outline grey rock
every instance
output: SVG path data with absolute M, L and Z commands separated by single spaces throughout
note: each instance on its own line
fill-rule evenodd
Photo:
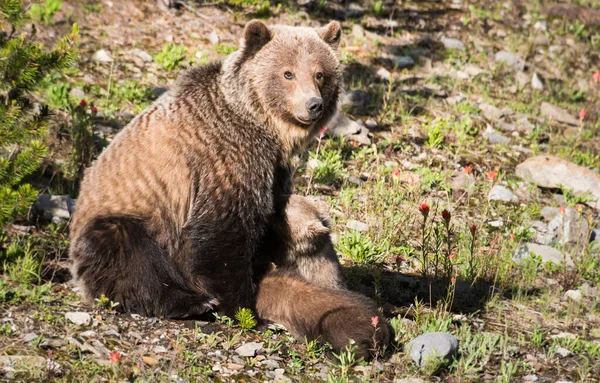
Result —
M 97 332 L 93 330 L 89 330 L 79 333 L 79 336 L 85 338 L 92 338 L 97 336 Z
M 486 130 L 483 133 L 483 137 L 491 144 L 506 144 L 510 143 L 510 139 L 494 129 L 490 126 L 488 126 Z
M 103 49 L 96 51 L 93 56 L 93 60 L 104 63 L 110 63 L 114 60 L 110 54 L 107 50 Z
M 571 351 L 565 348 L 558 346 L 555 349 L 556 353 L 562 357 L 564 358 L 572 356 L 573 354 Z
M 533 89 L 539 90 L 543 90 L 544 88 L 544 86 L 538 75 L 534 71 L 531 81 L 531 85 Z
M 549 222 L 548 227 L 549 231 L 555 233 L 560 242 L 561 245 L 568 244 L 578 244 L 584 246 L 589 242 L 588 234 L 589 232 L 589 225 L 587 219 L 583 217 L 573 208 L 566 208 L 564 214 L 558 214 Z
M 329 124 L 326 132 L 329 136 L 342 137 L 363 144 L 370 145 L 370 140 L 368 137 L 368 129 L 361 124 L 348 118 L 339 111 Z
M 36 333 L 30 332 L 32 333 L 23 334 L 21 338 L 22 339 L 24 343 L 28 343 L 38 338 L 39 337 Z
M 91 324 L 92 319 L 90 314 L 86 312 L 69 312 L 65 314 L 66 319 L 73 323 L 77 325 L 87 325 Z
M 262 349 L 263 343 L 264 342 L 248 342 L 234 350 L 237 354 L 243 357 L 254 357 L 258 351 Z
M 503 51 L 498 51 L 495 56 L 495 61 L 500 63 L 500 62 L 504 63 L 507 67 L 516 69 L 520 71 L 524 69 L 525 65 L 524 61 L 511 52 Z
M 549 246 L 532 243 L 526 243 L 516 250 L 513 256 L 513 261 L 518 264 L 522 264 L 526 259 L 530 259 L 532 254 L 540 257 L 543 265 L 548 262 L 558 265 L 562 264 L 565 258 L 568 268 L 573 268 L 574 264 L 569 254 L 565 254 L 564 258 L 561 251 Z
M 546 207 L 548 206 L 544 207 L 540 210 L 540 214 L 546 221 L 550 221 L 554 218 L 560 213 L 560 209 L 556 207 Z
M 79 87 L 75 87 L 70 90 L 70 94 L 74 99 L 79 100 L 83 99 L 87 96 L 86 95 L 83 89 Z
M 463 171 L 459 171 L 453 176 L 449 182 L 450 188 L 454 191 L 465 191 L 471 194 L 474 190 L 475 184 L 475 179 L 473 175 L 469 173 Z
M 415 62 L 413 58 L 409 56 L 393 56 L 392 59 L 393 64 L 394 68 L 399 69 L 412 68 L 415 64 Z
M 523 377 L 523 380 L 526 382 L 534 382 L 538 381 L 538 379 L 537 375 L 531 374 Z
M 598 288 L 593 286 L 587 282 L 586 282 L 581 285 L 580 289 L 583 295 L 587 297 L 594 297 L 598 296 L 599 292 Z
M 346 225 L 347 228 L 358 231 L 363 232 L 368 231 L 369 227 L 368 225 L 362 222 L 354 220 L 349 220 Z
M 542 31 L 546 31 L 547 29 L 547 24 L 545 20 L 538 20 L 533 26 L 534 29 L 537 30 Z
M 368 119 L 365 121 L 365 125 L 369 130 L 371 129 L 375 129 L 377 127 L 377 123 L 373 120 L 372 119 Z
M 583 295 L 581 290 L 567 290 L 564 295 L 565 299 L 569 299 L 576 302 L 580 302 L 582 299 Z
M 144 61 L 145 62 L 152 62 L 153 60 L 152 56 L 147 52 L 143 50 L 137 48 L 130 50 L 130 53 L 138 57 Z
M 502 121 L 499 121 L 495 123 L 495 127 L 499 130 L 505 132 L 512 132 L 516 131 L 516 127 L 514 124 L 506 123 Z
M 494 185 L 490 191 L 488 195 L 488 201 L 495 201 L 512 202 L 514 203 L 519 201 L 516 195 L 512 193 L 512 191 L 505 187 L 501 185 Z
M 360 40 L 364 40 L 365 36 L 364 30 L 362 26 L 358 24 L 353 24 L 351 33 L 353 37 Z
M 534 233 L 533 240 L 537 243 L 542 245 L 553 246 L 556 242 L 556 235 L 549 230 L 547 225 L 543 222 L 539 221 L 533 221 L 530 225 L 529 231 Z
M 409 353 L 412 360 L 419 366 L 424 366 L 433 357 L 437 357 L 444 361 L 450 361 L 457 356 L 459 342 L 457 338 L 450 334 L 442 332 L 433 332 L 421 335 L 409 342 L 405 347 L 405 353 Z
M 265 368 L 270 370 L 274 370 L 280 368 L 280 366 L 278 362 L 274 360 L 268 359 L 261 362 L 261 366 Z
M 503 218 L 499 218 L 495 220 L 490 220 L 485 223 L 491 227 L 498 228 L 500 228 L 504 226 L 504 223 Z
M 350 119 L 343 114 L 338 112 L 328 125 L 328 130 L 327 128 L 326 134 L 330 136 L 341 137 L 346 137 L 352 135 L 358 134 L 361 130 L 361 126 L 356 122 Z
M 535 125 L 530 122 L 528 117 L 526 116 L 520 116 L 516 121 L 516 125 L 518 130 L 526 134 L 530 134 L 534 131 L 535 127 Z
M 352 90 L 345 93 L 342 100 L 342 105 L 345 105 L 353 107 L 363 107 L 367 105 L 369 101 L 369 95 L 366 91 L 360 90 Z
M 211 44 L 215 45 L 219 43 L 220 39 L 216 31 L 213 31 L 207 35 L 207 39 Z
M 386 69 L 382 67 L 379 67 L 375 72 L 375 76 L 381 80 L 388 81 L 391 79 L 391 73 Z
M 484 117 L 491 121 L 495 121 L 500 119 L 503 115 L 503 112 L 498 108 L 492 105 L 483 103 L 479 105 L 479 109 L 481 110 Z
M 577 197 L 587 192 L 593 201 L 586 202 L 588 205 L 600 211 L 600 175 L 596 172 L 562 159 L 550 156 L 542 156 L 531 157 L 516 167 L 516 175 L 531 183 L 547 188 L 556 188 L 560 185 L 572 190 Z
M 359 186 L 363 186 L 365 183 L 361 178 L 354 176 L 349 176 L 348 179 L 349 182 Z
M 75 201 L 69 195 L 60 195 L 40 194 L 34 204 L 33 209 L 40 213 L 41 213 L 44 218 L 49 220 L 55 217 L 69 219 L 74 211 Z
M 37 356 L 7 355 L 9 356 L 0 356 L 0 374 L 5 378 L 9 378 L 7 372 L 20 371 L 24 370 L 28 371 L 28 375 L 34 373 L 39 374 L 41 373 L 45 375 L 53 374 L 55 376 L 59 376 L 63 374 L 62 366 L 53 360 Z
M 522 71 L 518 71 L 515 75 L 515 80 L 519 87 L 519 88 L 523 88 L 530 83 L 530 78 L 526 73 Z
M 543 102 L 540 110 L 542 115 L 562 123 L 574 126 L 579 126 L 579 121 L 565 109 L 556 106 L 546 102 Z
M 464 45 L 461 41 L 457 39 L 451 38 L 441 37 L 440 41 L 444 46 L 447 49 L 465 50 L 465 46 Z

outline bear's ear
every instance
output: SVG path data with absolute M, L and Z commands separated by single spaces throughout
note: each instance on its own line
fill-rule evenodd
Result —
M 340 41 L 341 35 L 341 26 L 339 22 L 335 21 L 332 21 L 325 26 L 317 29 L 317 31 L 322 40 L 326 42 L 329 45 L 335 50 L 337 49 Z
M 269 29 L 262 21 L 258 20 L 252 20 L 246 25 L 244 30 L 243 45 L 243 55 L 247 57 L 252 55 L 259 51 L 263 46 L 271 40 L 271 33 Z

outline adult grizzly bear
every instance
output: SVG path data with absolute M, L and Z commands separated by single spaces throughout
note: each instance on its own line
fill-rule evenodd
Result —
M 340 66 L 336 53 L 341 34 L 340 24 L 334 21 L 321 28 L 267 26 L 260 21 L 252 21 L 245 27 L 241 47 L 223 61 L 191 69 L 182 75 L 176 86 L 133 120 L 117 136 L 86 173 L 82 183 L 71 230 L 72 273 L 87 298 L 92 299 L 103 294 L 120 305 L 121 310 L 150 316 L 182 318 L 200 315 L 214 308 L 231 317 L 239 307 L 255 307 L 257 284 L 262 283 L 262 313 L 270 319 L 287 321 L 281 314 L 282 305 L 268 306 L 269 291 L 285 285 L 288 299 L 275 290 L 272 296 L 281 303 L 294 298 L 293 286 L 303 286 L 322 302 L 334 290 L 333 300 L 340 298 L 352 314 L 342 316 L 346 327 L 339 327 L 340 315 L 325 323 L 336 327 L 334 332 L 298 328 L 295 333 L 332 340 L 336 345 L 345 344 L 356 333 L 367 340 L 375 329 L 363 319 L 377 314 L 373 307 L 359 302 L 351 303 L 355 296 L 345 290 L 339 264 L 332 250 L 328 230 L 302 231 L 302 221 L 313 213 L 301 199 L 292 198 L 289 213 L 287 207 L 291 194 L 290 157 L 318 133 L 336 111 L 342 85 Z M 275 274 L 260 269 L 271 261 L 281 268 Z M 323 317 L 329 306 L 314 307 L 313 318 Z M 317 254 L 311 259 L 309 253 L 312 237 Z M 361 312 L 361 323 L 352 322 L 356 312 Z M 308 306 L 298 307 L 298 315 L 305 315 Z
M 184 73 L 174 88 L 138 116 L 119 133 L 84 176 L 71 230 L 72 272 L 88 299 L 104 295 L 120 304 L 122 310 L 153 316 L 176 318 L 202 314 L 217 304 L 219 311 L 231 315 L 239 307 L 253 307 L 255 291 L 252 261 L 268 225 L 283 220 L 285 207 L 291 191 L 289 158 L 320 130 L 336 111 L 342 83 L 336 50 L 341 34 L 340 24 L 334 21 L 319 29 L 281 26 L 268 27 L 255 19 L 245 26 L 241 47 L 222 62 L 194 68 Z

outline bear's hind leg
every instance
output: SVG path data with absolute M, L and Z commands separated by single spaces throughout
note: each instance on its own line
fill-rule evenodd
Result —
M 72 268 L 73 275 L 85 292 L 88 298 L 96 298 L 103 294 L 113 301 L 119 303 L 118 310 L 150 316 L 172 318 L 184 318 L 198 316 L 212 309 L 218 302 L 210 294 L 192 290 L 186 279 L 164 249 L 160 247 L 148 233 L 142 220 L 131 217 L 108 217 L 97 218 L 90 222 L 74 240 L 71 249 L 71 256 L 74 262 Z

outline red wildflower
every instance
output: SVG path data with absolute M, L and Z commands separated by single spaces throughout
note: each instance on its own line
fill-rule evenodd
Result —
M 98 111 L 97 107 L 95 106 L 94 105 L 91 109 L 91 112 L 94 114 L 96 114 Z
M 372 316 L 371 318 L 371 322 L 374 327 L 376 327 L 377 326 L 379 321 L 379 317 L 377 316 Z
M 485 173 L 487 180 L 492 181 L 493 181 L 497 178 L 498 174 L 498 172 L 494 171 L 489 171 Z
M 322 138 L 323 138 L 327 130 L 327 128 L 325 125 L 320 131 L 319 134 L 321 139 Z
M 114 352 L 110 354 L 110 358 L 109 358 L 112 363 L 116 363 L 119 362 L 122 357 L 122 355 L 116 352 Z
M 465 173 L 470 174 L 473 170 L 472 166 L 468 165 L 470 166 L 463 167 L 465 168 L 463 169 Z
M 392 176 L 396 177 L 400 177 L 401 173 L 402 172 L 398 169 L 394 169 L 392 172 Z
M 427 203 L 422 203 L 418 208 L 418 209 L 425 218 L 428 216 L 430 209 L 430 208 Z
M 477 226 L 473 224 L 470 228 L 470 231 L 473 236 L 475 235 L 477 228 Z
M 581 204 L 576 204 L 575 209 L 576 207 L 576 209 L 580 214 L 583 210 L 584 206 Z
M 451 283 L 454 284 L 456 283 L 456 277 L 453 276 L 451 279 Z
M 454 261 L 455 257 L 456 259 L 456 255 L 455 253 L 451 253 L 449 256 L 449 260 L 452 261 Z
M 79 105 L 83 108 L 86 108 L 87 104 L 86 100 L 84 99 L 81 100 Z
M 587 114 L 586 110 L 584 109 L 586 108 L 582 108 L 579 113 L 579 116 L 581 120 L 584 120 Z
M 593 74 L 593 80 L 595 83 L 599 83 L 600 81 L 600 71 L 598 71 Z
M 564 207 L 560 207 L 559 210 L 561 215 L 564 215 L 565 213 L 565 209 Z
M 441 214 L 442 214 L 442 217 L 446 223 L 447 224 L 448 224 L 451 218 L 451 213 L 446 209 L 444 209 Z

